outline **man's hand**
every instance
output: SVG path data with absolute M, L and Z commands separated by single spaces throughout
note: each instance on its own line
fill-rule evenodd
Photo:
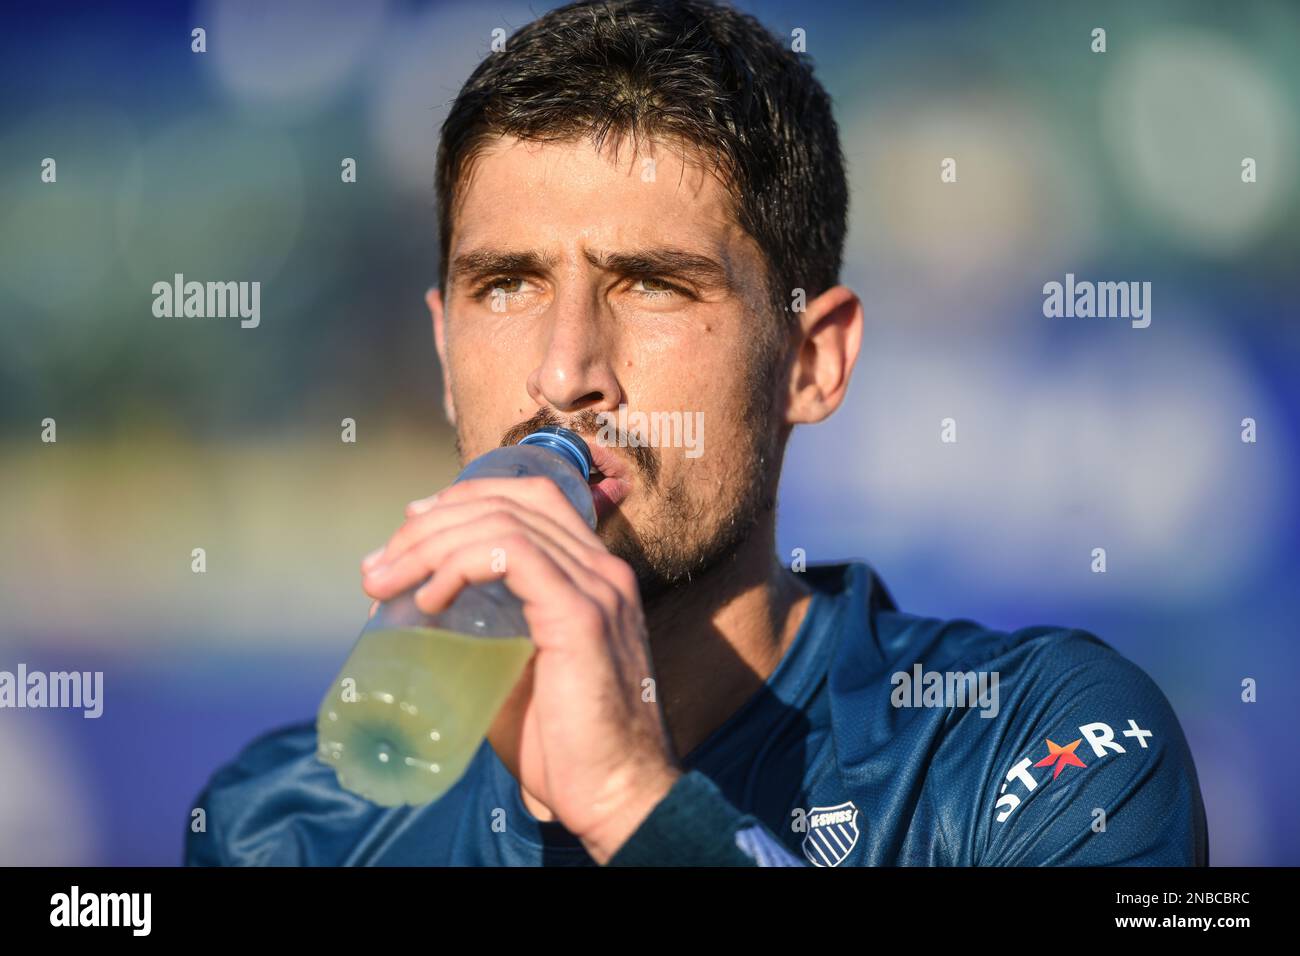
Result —
M 363 561 L 363 589 L 377 601 L 386 600 L 433 576 L 416 594 L 416 605 L 430 615 L 445 609 L 465 586 L 500 579 L 520 599 L 536 651 L 487 735 L 495 751 L 528 792 L 544 803 L 602 866 L 620 848 L 681 775 L 657 701 L 642 701 L 642 681 L 653 675 L 636 576 L 628 564 L 610 553 L 551 480 L 538 478 L 470 479 L 407 506 L 406 520 L 385 546 Z M 492 569 L 494 548 L 504 552 L 504 573 Z

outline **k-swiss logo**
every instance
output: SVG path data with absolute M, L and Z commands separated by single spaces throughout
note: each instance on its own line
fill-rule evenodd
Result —
M 857 821 L 859 811 L 850 800 L 831 807 L 814 807 L 808 813 L 808 831 L 802 843 L 803 853 L 815 867 L 833 867 L 839 865 L 853 849 L 859 836 Z
M 1078 771 L 1070 771 L 1067 777 L 1087 770 L 1088 766 L 1076 753 L 1076 748 L 1086 740 L 1096 758 L 1091 765 L 1116 754 L 1129 753 L 1115 738 L 1115 733 L 1111 726 L 1100 721 L 1079 726 L 1078 731 L 1082 736 L 1065 745 L 1059 745 L 1049 738 L 1045 739 L 1046 755 L 1035 761 L 1037 754 L 1026 757 L 1012 767 L 1006 774 L 996 802 L 996 821 L 1001 824 L 1021 805 L 1022 800 L 1044 783 L 1056 780 L 1067 767 L 1076 767 Z M 1122 731 L 1121 736 L 1132 738 L 1141 749 L 1148 749 L 1147 738 L 1154 737 L 1153 732 L 1140 727 L 1134 719 L 1128 719 L 1128 729 Z M 1031 772 L 1031 767 L 1052 767 L 1050 778 L 1046 774 L 1040 779 Z M 1007 789 L 1017 784 L 1024 796 Z

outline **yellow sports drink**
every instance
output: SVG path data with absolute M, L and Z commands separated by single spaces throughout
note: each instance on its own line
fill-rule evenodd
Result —
M 472 637 L 441 629 L 410 627 L 371 632 L 342 668 L 339 685 L 326 697 L 317 720 L 320 755 L 335 768 L 340 784 L 380 805 L 421 804 L 437 798 L 464 773 L 483 735 L 519 677 L 534 648 L 528 637 Z
M 317 758 L 334 768 L 341 786 L 381 806 L 420 805 L 439 798 L 462 777 L 501 707 L 522 674 L 534 650 L 520 603 L 500 580 L 465 588 L 445 611 L 429 617 L 414 605 L 414 587 L 379 606 L 323 699 L 317 715 Z M 597 516 L 588 483 L 592 467 L 589 450 L 576 433 L 549 427 L 530 434 L 517 445 L 495 449 L 472 462 L 457 479 L 543 475 L 552 479 L 593 529 Z

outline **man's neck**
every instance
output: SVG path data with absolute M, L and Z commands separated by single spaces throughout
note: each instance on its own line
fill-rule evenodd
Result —
M 797 634 L 811 600 L 811 589 L 775 559 L 773 517 L 771 512 L 736 554 L 686 584 L 659 595 L 644 606 L 658 699 L 678 759 L 685 758 L 753 696 L 772 674 Z M 526 808 L 542 821 L 554 819 L 548 809 L 520 788 Z
M 759 690 L 778 665 L 796 635 L 808 607 L 811 592 L 801 580 L 776 560 L 770 535 L 756 534 L 749 544 L 736 552 L 734 559 L 717 565 L 685 586 L 664 595 L 645 609 L 659 702 L 678 758 L 685 758 Z

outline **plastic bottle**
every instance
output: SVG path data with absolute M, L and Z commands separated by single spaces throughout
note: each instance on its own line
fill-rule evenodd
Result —
M 415 606 L 413 588 L 379 605 L 319 707 L 317 758 L 334 768 L 341 786 L 382 806 L 419 805 L 437 799 L 461 777 L 503 703 L 520 677 L 534 649 L 518 599 L 499 580 L 464 588 L 445 611 L 429 617 Z M 573 431 L 548 427 L 528 435 L 517 445 L 494 449 L 470 463 L 455 481 L 492 477 L 545 476 L 551 478 L 594 530 L 597 519 L 588 481 L 592 467 L 589 448 Z

